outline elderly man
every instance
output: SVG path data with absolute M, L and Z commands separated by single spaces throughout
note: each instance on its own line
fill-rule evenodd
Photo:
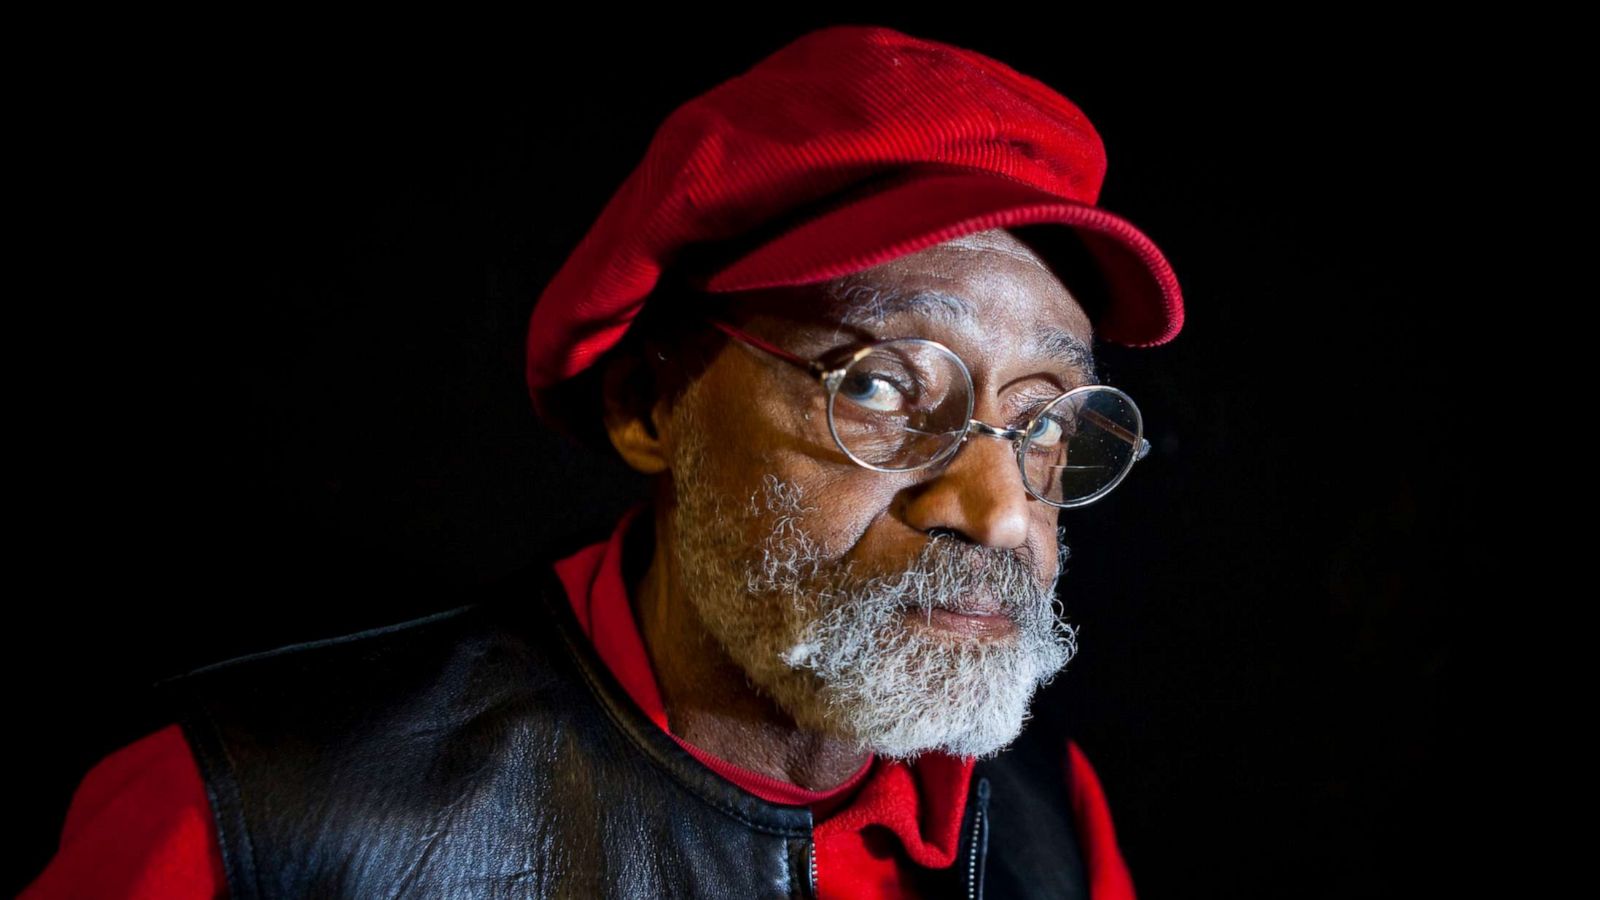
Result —
M 1035 691 L 1064 668 L 1077 645 L 1054 592 L 1067 555 L 1059 511 L 1103 498 L 1149 449 L 1134 401 L 1095 376 L 1095 339 L 1145 347 L 1172 339 L 1183 322 L 1178 284 L 1154 245 L 1124 220 L 1094 206 L 1105 169 L 1100 140 L 1076 106 L 1041 84 L 981 55 L 881 28 L 846 26 L 815 31 L 678 110 L 536 305 L 528 333 L 527 382 L 538 411 L 556 427 L 654 477 L 652 495 L 624 513 L 609 538 L 501 581 L 468 604 L 416 621 L 225 661 L 160 684 L 177 721 L 101 762 L 75 796 L 58 856 L 24 896 L 97 892 L 147 896 L 1132 897 L 1099 782 L 1080 748 L 1024 727 Z

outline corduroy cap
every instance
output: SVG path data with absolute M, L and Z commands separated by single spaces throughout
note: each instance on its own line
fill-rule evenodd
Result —
M 655 132 L 646 154 L 539 297 L 529 321 L 525 377 L 536 408 L 545 417 L 544 390 L 581 372 L 618 343 L 669 266 L 697 290 L 718 293 L 818 282 L 859 271 L 968 233 L 1044 223 L 1070 226 L 1092 256 L 1110 296 L 1092 323 L 1101 339 L 1132 347 L 1156 346 L 1176 337 L 1184 318 L 1181 290 L 1172 269 L 1154 243 L 1125 219 L 1095 206 L 1107 170 L 1103 142 L 1077 105 L 1042 83 L 980 53 L 875 26 L 841 25 L 808 32 L 739 75 L 676 108 Z

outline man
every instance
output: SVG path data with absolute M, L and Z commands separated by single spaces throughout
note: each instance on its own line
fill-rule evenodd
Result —
M 1100 139 L 1070 100 L 984 56 L 880 28 L 845 26 L 813 32 L 676 111 L 533 310 L 525 375 L 537 409 L 548 421 L 654 477 L 652 497 L 627 510 L 608 539 L 506 578 L 469 604 L 419 620 L 218 663 L 160 685 L 177 721 L 99 764 L 75 795 L 58 856 L 24 896 L 100 893 L 160 896 L 949 896 L 1132 897 L 1103 794 L 1081 748 L 1024 726 L 1035 690 L 1063 669 L 1077 646 L 1054 593 L 1067 553 L 1058 511 L 1103 498 L 1148 450 L 1136 405 L 1095 377 L 1094 339 L 1145 347 L 1172 339 L 1183 322 L 1178 284 L 1155 246 L 1128 223 L 1093 206 L 1105 171 Z

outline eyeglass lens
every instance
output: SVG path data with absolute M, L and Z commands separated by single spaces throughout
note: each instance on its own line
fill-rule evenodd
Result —
M 1108 492 L 1124 476 L 1134 461 L 1142 429 L 1137 410 L 1123 393 L 1110 389 L 1096 388 L 1063 395 L 1037 414 L 1022 447 L 1022 468 L 1029 487 L 1038 497 L 1055 504 L 1080 503 Z
M 829 424 L 839 445 L 858 461 L 883 470 L 906 470 L 922 467 L 952 452 L 965 434 L 972 407 L 971 383 L 960 360 L 946 348 L 916 338 L 880 343 L 848 366 L 829 400 Z M 1121 392 L 1106 388 L 1093 388 L 1063 395 L 1033 414 L 1021 452 L 1021 467 L 1030 492 L 1054 504 L 1077 504 L 1104 493 L 1116 484 L 1132 464 L 1142 430 L 1137 409 Z
M 830 402 L 831 423 L 839 443 L 859 461 L 881 468 L 895 470 L 916 468 L 948 452 L 958 443 L 966 426 L 971 403 L 967 377 L 957 357 L 931 343 L 907 340 L 882 343 L 847 368 Z

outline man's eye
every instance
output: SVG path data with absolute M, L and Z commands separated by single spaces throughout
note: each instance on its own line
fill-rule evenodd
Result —
M 1063 441 L 1071 438 L 1073 429 L 1069 427 L 1067 422 L 1057 415 L 1052 414 L 1040 418 L 1034 425 L 1029 433 L 1030 445 L 1041 448 L 1052 448 L 1058 446 Z
M 838 392 L 843 396 L 858 405 L 881 412 L 896 412 L 905 407 L 906 394 L 900 387 L 887 378 L 872 372 L 857 372 L 851 374 L 841 382 Z

